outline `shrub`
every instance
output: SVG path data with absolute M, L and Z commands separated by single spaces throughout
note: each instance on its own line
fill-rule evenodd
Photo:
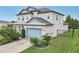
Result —
M 49 41 L 50 41 L 52 37 L 47 34 L 45 35 L 43 35 L 41 39 L 39 39 L 36 37 L 31 37 L 31 39 L 30 39 L 32 44 L 37 47 L 45 47 L 49 45 Z
M 6 37 L 0 35 L 0 45 L 7 43 L 8 43 L 8 39 L 7 41 Z
M 52 37 L 47 34 L 42 36 L 43 38 L 43 40 L 47 41 L 47 44 L 49 44 L 49 40 L 50 41 Z
M 44 40 L 40 40 L 36 43 L 39 43 L 35 46 L 40 47 L 44 47 L 48 46 L 47 41 Z
M 39 39 L 35 37 L 31 37 L 31 39 L 30 39 L 32 44 L 35 46 L 38 45 L 38 41 Z
M 10 41 L 18 40 L 18 39 L 20 35 L 20 34 L 16 32 L 16 30 L 11 27 L 2 27 L 0 30 L 0 35 L 6 37 L 7 40 Z
M 39 39 L 35 37 L 31 37 L 31 39 L 30 39 L 32 44 L 37 47 L 44 47 L 48 46 L 49 42 L 48 44 L 48 41 L 41 39 Z
M 21 34 L 22 38 L 25 38 L 25 29 L 22 29 Z

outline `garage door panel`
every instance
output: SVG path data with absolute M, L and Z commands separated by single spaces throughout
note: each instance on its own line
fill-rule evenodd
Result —
M 33 28 L 28 28 L 27 31 L 27 36 L 30 37 L 41 37 L 42 35 L 41 31 L 42 33 L 42 30 L 41 29 Z

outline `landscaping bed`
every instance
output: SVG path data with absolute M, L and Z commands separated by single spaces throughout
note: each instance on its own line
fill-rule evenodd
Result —
M 23 51 L 21 52 L 26 53 L 64 53 L 75 52 L 79 52 L 79 30 L 77 30 L 79 29 L 75 30 L 74 37 L 72 39 L 72 31 L 69 31 L 64 33 L 60 35 L 55 38 L 52 38 L 52 40 L 50 40 L 49 46 L 47 48 L 41 49 L 34 46 L 30 47 L 31 48 L 26 49 Z

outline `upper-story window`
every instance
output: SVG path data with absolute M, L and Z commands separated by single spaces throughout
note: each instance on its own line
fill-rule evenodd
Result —
M 48 15 L 48 20 L 50 18 Z
M 20 17 L 18 17 L 18 20 L 20 20 Z
M 27 19 L 28 21 L 28 16 Z
M 58 15 L 56 15 L 56 20 L 58 20 Z
M 24 21 L 24 17 L 22 15 L 22 21 Z

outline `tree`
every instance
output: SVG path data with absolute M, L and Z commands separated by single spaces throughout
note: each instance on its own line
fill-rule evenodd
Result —
M 76 28 L 75 24 L 76 24 L 75 20 L 73 18 L 72 30 L 72 37 L 74 37 L 75 28 Z
M 75 19 L 75 28 L 77 29 L 79 26 L 79 20 Z
M 66 18 L 66 23 L 68 23 L 69 28 L 72 28 L 73 26 L 74 19 L 70 17 L 72 16 L 68 15 Z

